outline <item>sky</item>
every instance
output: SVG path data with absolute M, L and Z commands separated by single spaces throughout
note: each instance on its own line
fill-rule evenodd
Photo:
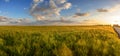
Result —
M 0 0 L 0 25 L 81 25 L 83 24 L 87 25 L 108 24 L 120 24 L 120 0 Z

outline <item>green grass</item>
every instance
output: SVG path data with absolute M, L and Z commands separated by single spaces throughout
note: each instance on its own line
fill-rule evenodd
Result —
M 0 56 L 119 56 L 120 54 L 120 39 L 119 41 L 118 36 L 115 32 L 111 26 L 1 26 L 0 29 Z

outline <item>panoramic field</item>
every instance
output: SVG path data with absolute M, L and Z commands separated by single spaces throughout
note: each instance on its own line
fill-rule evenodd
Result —
M 120 0 L 0 0 L 0 56 L 120 56 Z
M 0 29 L 0 56 L 119 56 L 120 54 L 120 40 L 119 40 L 118 36 L 114 30 L 111 26 L 1 26 Z

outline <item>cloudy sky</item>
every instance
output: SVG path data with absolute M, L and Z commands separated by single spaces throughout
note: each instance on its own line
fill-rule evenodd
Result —
M 0 25 L 67 25 L 75 25 L 88 24 L 86 25 L 93 24 L 120 24 L 120 0 L 0 0 Z

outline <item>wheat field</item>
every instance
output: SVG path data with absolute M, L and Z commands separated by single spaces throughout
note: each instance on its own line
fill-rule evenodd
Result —
M 0 56 L 119 56 L 120 54 L 120 41 L 117 34 L 116 33 L 113 28 L 114 27 L 108 26 L 0 26 Z

